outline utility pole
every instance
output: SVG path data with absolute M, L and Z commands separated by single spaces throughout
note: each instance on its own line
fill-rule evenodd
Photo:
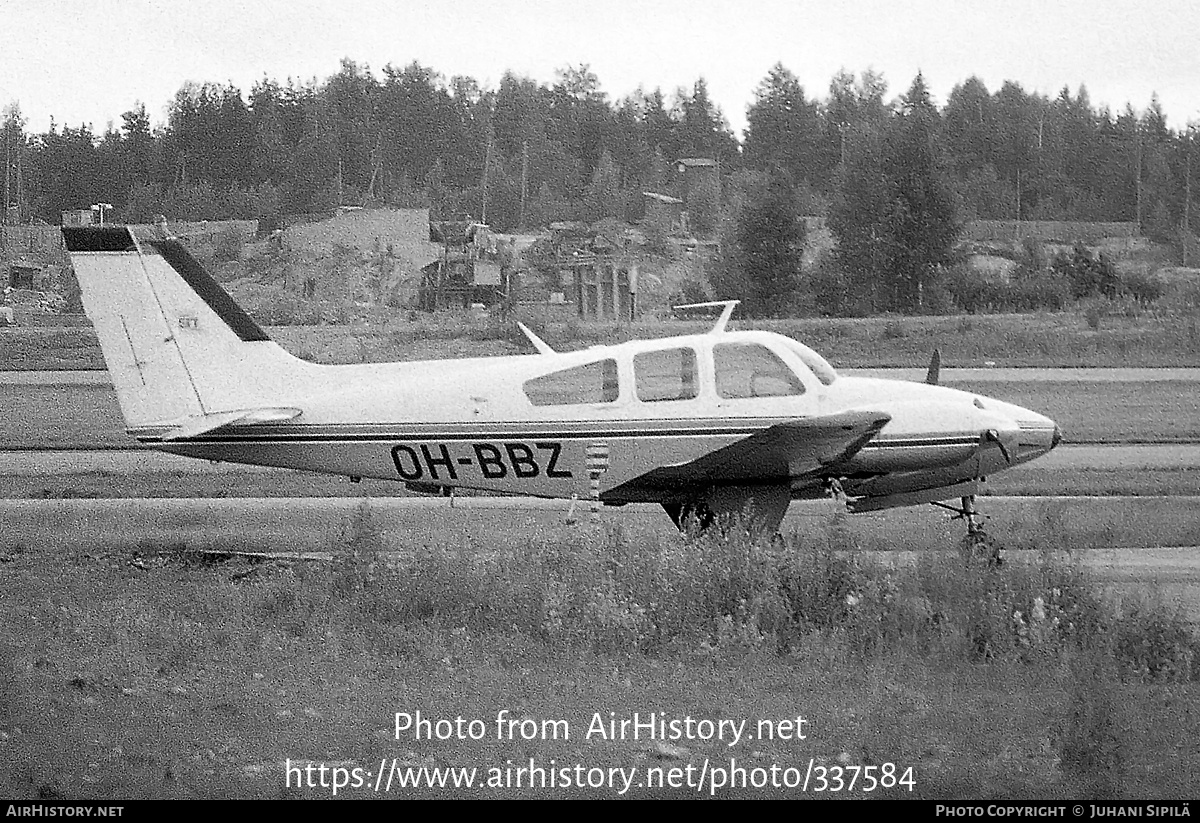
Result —
M 5 153 L 4 195 L 0 205 L 0 225 L 8 225 L 12 223 L 20 224 L 22 213 L 21 207 L 23 198 L 22 185 L 22 163 L 24 143 L 23 131 L 17 129 L 20 140 L 14 141 L 13 125 L 20 122 L 15 120 L 9 120 L 0 124 L 4 131 Z
M 492 153 L 494 131 L 489 127 L 489 132 L 487 145 L 485 153 L 485 158 L 482 181 L 482 202 L 480 222 L 486 225 L 487 221 L 488 179 Z
M 7 225 L 9 212 L 10 200 L 10 189 L 11 169 L 12 165 L 11 158 L 11 151 L 9 130 L 5 122 L 4 127 L 5 149 L 5 166 L 4 199 L 0 204 L 3 208 L 3 214 L 0 218 L 0 225 Z
M 1185 188 L 1183 247 L 1183 267 L 1189 267 L 1189 249 L 1192 243 L 1192 235 L 1190 229 L 1190 211 L 1191 193 L 1190 195 L 1192 150 L 1194 144 L 1195 126 L 1190 124 L 1187 133 Z
M 1142 145 L 1140 125 L 1135 125 L 1137 140 L 1136 167 L 1136 220 L 1138 233 L 1140 236 L 1142 229 L 1142 213 L 1143 209 L 1142 202 Z
M 1018 223 L 1021 221 L 1021 202 L 1022 188 L 1021 171 L 1018 167 L 1016 174 L 1016 219 Z
M 5 165 L 4 198 L 0 205 L 0 244 L 0 253 L 7 252 L 7 239 L 5 229 L 9 222 L 10 200 L 9 192 L 11 172 L 11 150 L 8 124 L 4 123 L 5 149 Z
M 529 148 L 527 140 L 523 142 L 522 151 L 521 203 L 518 224 L 519 230 L 524 231 L 526 205 L 528 185 Z
M 372 173 L 362 205 L 365 207 L 374 197 L 376 181 L 379 175 L 383 161 L 381 153 L 383 132 L 381 128 L 372 157 Z

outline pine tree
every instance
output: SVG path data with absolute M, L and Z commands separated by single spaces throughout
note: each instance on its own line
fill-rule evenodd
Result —
M 724 260 L 712 278 L 717 299 L 741 299 L 741 310 L 749 317 L 786 316 L 794 307 L 801 288 L 802 260 L 806 234 L 793 189 L 783 172 L 777 172 L 748 193 L 733 224 Z
M 820 183 L 824 177 L 819 159 L 821 149 L 820 120 L 816 103 L 806 100 L 804 90 L 796 76 L 778 62 L 756 89 L 755 101 L 748 110 L 744 156 L 749 167 L 764 170 L 777 166 L 784 167 L 793 180 Z
M 624 204 L 620 187 L 620 177 L 618 168 L 608 152 L 604 151 L 594 172 L 584 199 L 584 219 L 591 224 L 607 218 L 622 218 Z
M 892 261 L 888 271 L 895 309 L 909 312 L 921 310 L 923 288 L 938 268 L 949 264 L 954 244 L 960 230 L 953 191 L 940 145 L 940 117 L 932 103 L 922 75 L 918 74 L 908 92 L 903 98 L 901 112 L 893 122 L 888 141 L 888 158 L 885 169 L 892 191 L 889 232 L 892 240 Z
M 959 229 L 954 195 L 940 147 L 939 118 L 920 74 L 902 100 L 902 108 L 883 134 L 865 127 L 849 143 L 846 163 L 840 173 L 828 223 L 836 241 L 835 256 L 850 278 L 854 292 L 869 299 L 872 310 L 916 311 L 921 308 L 923 286 L 940 266 L 948 264 Z
M 884 170 L 881 136 L 873 130 L 863 129 L 847 134 L 846 160 L 839 169 L 827 224 L 835 239 L 834 258 L 847 276 L 851 301 L 873 312 L 886 308 L 881 295 L 882 273 L 891 265 L 892 253 L 889 220 L 891 204 L 891 187 Z

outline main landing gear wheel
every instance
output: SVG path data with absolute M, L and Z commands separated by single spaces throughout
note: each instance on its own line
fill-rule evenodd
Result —
M 976 511 L 974 494 L 961 497 L 961 508 L 957 508 L 941 503 L 934 503 L 934 505 L 956 512 L 958 517 L 967 520 L 967 533 L 959 545 L 959 551 L 965 562 L 970 563 L 975 559 L 984 559 L 989 567 L 996 568 L 1004 564 L 1005 553 L 1001 544 L 986 533 L 982 525 L 983 516 Z
M 991 568 L 997 568 L 1003 565 L 1005 561 L 1004 557 L 1005 553 L 1003 547 L 981 528 L 977 531 L 968 533 L 960 543 L 960 553 L 966 563 L 970 563 L 977 558 L 986 560 L 987 565 Z

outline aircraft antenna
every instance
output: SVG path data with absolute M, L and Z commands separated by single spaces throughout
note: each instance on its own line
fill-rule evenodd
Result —
M 935 348 L 932 354 L 925 382 L 931 385 L 938 385 L 940 377 L 941 361 L 940 348 Z
M 528 327 L 524 324 L 518 321 L 517 325 L 520 329 L 527 337 L 533 345 L 539 354 L 555 354 L 555 351 Z
M 673 310 L 691 309 L 700 308 L 723 307 L 723 311 L 709 333 L 712 334 L 722 334 L 726 329 L 727 324 L 735 308 L 741 302 L 738 300 L 727 300 L 725 301 L 714 301 L 691 304 L 672 306 Z

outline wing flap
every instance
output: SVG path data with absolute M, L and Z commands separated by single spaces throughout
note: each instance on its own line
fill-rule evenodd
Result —
M 716 484 L 792 480 L 815 474 L 852 456 L 890 421 L 890 415 L 880 412 L 846 412 L 837 414 L 805 418 L 780 423 L 687 463 L 659 467 L 637 477 L 606 493 L 604 497 L 620 498 L 632 490 L 671 489 L 708 486 Z

